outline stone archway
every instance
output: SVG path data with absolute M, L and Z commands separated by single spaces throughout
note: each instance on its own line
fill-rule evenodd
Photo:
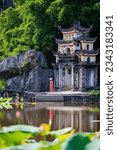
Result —
M 87 58 L 87 63 L 90 63 L 90 57 Z
M 66 46 L 64 50 L 67 55 L 69 55 L 71 52 L 70 47 L 67 46 L 67 48 Z
M 66 49 L 68 56 L 70 53 L 70 48 L 68 46 L 67 51 Z

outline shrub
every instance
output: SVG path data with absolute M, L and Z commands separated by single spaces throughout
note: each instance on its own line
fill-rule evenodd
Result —
M 0 81 L 0 90 L 1 90 L 5 89 L 6 85 L 6 80 L 2 79 Z
M 87 92 L 91 95 L 100 96 L 100 91 L 98 90 L 91 90 Z

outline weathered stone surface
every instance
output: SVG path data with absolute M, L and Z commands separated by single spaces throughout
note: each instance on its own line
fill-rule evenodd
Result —
M 34 68 L 29 72 L 22 75 L 16 76 L 11 78 L 7 80 L 7 86 L 6 88 L 10 90 L 14 90 L 15 88 L 15 90 L 24 91 L 32 91 L 36 92 L 49 91 L 49 78 L 51 78 L 52 77 L 53 79 L 53 71 L 49 69 L 44 69 L 38 66 Z
M 8 78 L 13 76 L 18 75 L 25 71 L 26 71 L 26 72 L 31 70 L 33 68 L 37 66 L 42 66 L 47 65 L 47 63 L 45 55 L 43 53 L 34 51 L 35 50 L 30 50 L 20 55 L 13 57 L 9 57 L 0 62 L 0 78 Z
M 49 78 L 53 78 L 53 71 L 49 69 L 46 68 L 47 64 L 46 58 L 44 54 L 40 52 L 37 52 L 33 50 L 30 50 L 20 55 L 13 57 L 6 58 L 6 59 L 0 62 L 0 78 L 7 79 L 7 82 L 6 89 L 14 91 L 31 91 L 38 92 L 45 91 L 49 91 Z

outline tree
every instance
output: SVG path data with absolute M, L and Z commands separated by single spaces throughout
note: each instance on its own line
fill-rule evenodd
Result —
M 46 54 L 49 65 L 49 67 L 54 59 L 52 52 L 57 50 L 57 45 L 55 42 L 55 38 L 61 38 L 61 35 L 59 30 L 58 29 L 58 25 L 62 25 L 63 27 L 67 27 L 73 24 L 75 20 L 80 21 L 83 26 L 88 26 L 93 25 L 93 29 L 91 33 L 92 36 L 96 36 L 98 37 L 96 45 L 96 48 L 99 48 L 99 24 L 100 26 L 99 17 L 100 17 L 99 10 L 99 0 L 84 0 L 86 1 L 80 0 L 15 0 L 13 8 L 9 8 L 4 11 L 0 14 L 0 59 L 3 59 L 8 56 L 12 56 L 28 50 L 31 49 L 35 49 L 35 50 L 44 52 Z

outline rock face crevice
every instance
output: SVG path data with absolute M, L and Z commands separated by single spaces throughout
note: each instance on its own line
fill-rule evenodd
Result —
M 43 53 L 34 51 L 35 50 L 30 50 L 20 55 L 13 57 L 9 57 L 0 62 L 0 77 L 1 79 L 5 79 L 7 80 L 6 89 L 12 90 L 25 91 L 32 91 L 36 92 L 49 91 L 49 78 L 53 78 L 53 70 L 47 69 L 47 63 L 45 55 Z

